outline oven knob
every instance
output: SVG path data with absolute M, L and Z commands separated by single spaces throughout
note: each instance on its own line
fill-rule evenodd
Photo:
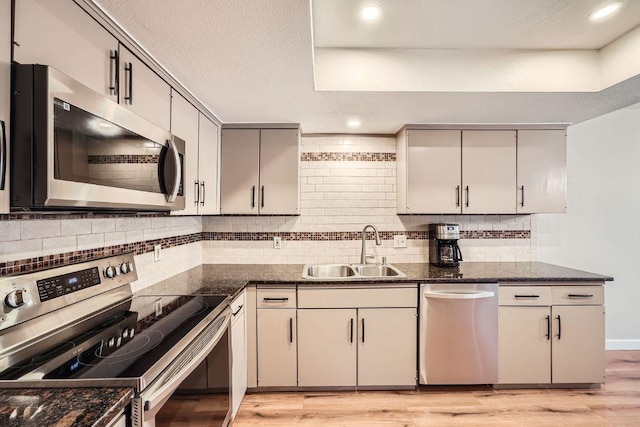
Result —
M 117 337 L 116 342 L 116 347 L 120 347 L 120 346 L 122 343 L 122 337 Z
M 129 332 L 128 328 L 125 328 L 122 333 L 122 338 L 126 339 L 129 338 Z
M 126 263 L 128 264 L 128 268 L 130 272 L 134 271 L 134 264 L 131 262 Z
M 108 341 L 107 343 L 107 347 L 110 348 L 114 347 L 115 343 L 115 337 L 111 337 Z
M 129 265 L 129 264 L 125 262 L 120 265 L 120 270 L 122 274 L 126 274 L 130 272 Z
M 129 331 L 129 338 L 133 338 L 135 334 L 135 330 L 134 328 L 130 328 Z
M 18 308 L 30 304 L 31 300 L 30 295 L 26 289 L 18 289 L 13 291 L 6 295 L 5 299 L 5 303 L 8 307 L 13 308 Z
M 104 274 L 107 278 L 114 278 L 118 273 L 117 269 L 113 266 L 110 266 L 105 269 Z

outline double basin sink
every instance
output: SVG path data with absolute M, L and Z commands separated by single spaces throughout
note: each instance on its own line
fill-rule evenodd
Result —
M 302 278 L 306 279 L 315 280 L 351 280 L 364 279 L 387 278 L 401 278 L 407 276 L 398 269 L 390 264 L 309 264 L 304 266 Z

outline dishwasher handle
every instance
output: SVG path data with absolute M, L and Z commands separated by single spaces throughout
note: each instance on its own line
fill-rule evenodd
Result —
M 460 292 L 452 291 L 428 291 L 424 293 L 425 298 L 448 299 L 481 299 L 494 297 L 495 293 L 491 291 L 464 291 Z

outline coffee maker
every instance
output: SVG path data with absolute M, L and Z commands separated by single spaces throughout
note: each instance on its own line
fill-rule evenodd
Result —
M 462 259 L 462 255 L 459 247 L 457 241 L 460 235 L 458 224 L 449 224 L 439 223 L 429 225 L 429 232 L 430 236 L 429 245 L 429 251 L 430 263 L 442 267 L 457 267 Z

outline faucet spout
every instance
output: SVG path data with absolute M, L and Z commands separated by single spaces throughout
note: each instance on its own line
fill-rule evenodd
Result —
M 366 231 L 368 228 L 372 228 L 374 232 L 375 239 L 376 245 L 380 246 L 381 244 L 379 233 L 376 227 L 372 224 L 368 224 L 363 228 L 362 233 L 362 239 L 361 260 L 360 264 L 366 264 L 366 259 L 375 257 L 371 254 L 366 254 Z

